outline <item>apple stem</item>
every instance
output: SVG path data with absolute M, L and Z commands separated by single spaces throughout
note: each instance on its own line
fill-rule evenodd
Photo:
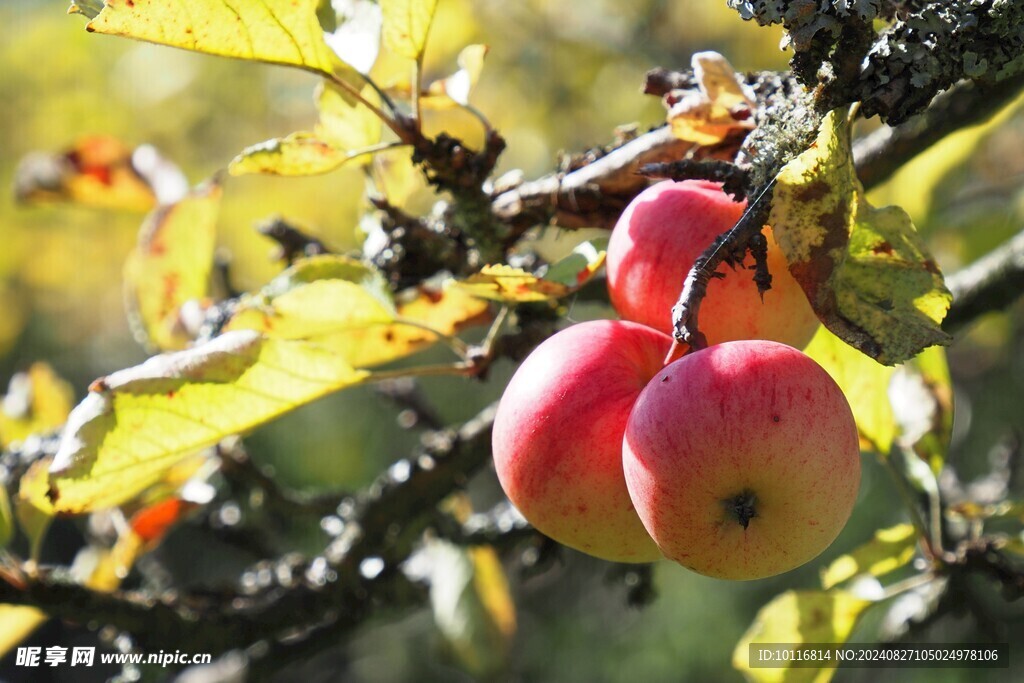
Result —
M 722 501 L 726 514 L 736 520 L 744 529 L 748 528 L 751 519 L 757 516 L 756 508 L 757 498 L 753 491 L 749 489 L 745 489 L 737 495 L 727 498 Z

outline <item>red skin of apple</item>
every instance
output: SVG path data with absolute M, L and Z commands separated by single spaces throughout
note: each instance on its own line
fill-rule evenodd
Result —
M 780 574 L 810 561 L 830 545 L 848 521 L 857 496 L 861 474 L 857 431 L 849 404 L 827 372 L 806 355 L 786 345 L 765 341 L 736 341 L 705 348 L 668 365 L 645 388 L 631 413 L 623 443 L 624 471 L 630 495 L 643 522 L 665 556 L 698 573 L 725 579 L 755 579 Z
M 546 340 L 527 357 L 510 381 L 499 404 L 493 428 L 493 455 L 498 477 L 507 496 L 538 531 L 565 545 L 604 559 L 623 562 L 648 562 L 662 557 L 644 528 L 627 493 L 622 466 L 622 440 L 630 410 L 646 384 L 662 367 L 672 339 L 657 331 L 631 322 L 600 320 L 573 325 Z
M 612 304 L 623 319 L 632 320 L 671 334 L 671 309 L 678 299 L 685 277 L 695 261 L 717 236 L 734 226 L 745 209 L 746 203 L 737 203 L 715 183 L 687 179 L 681 182 L 665 181 L 651 186 L 636 197 L 622 214 L 613 231 L 607 252 L 607 279 Z M 753 270 L 732 269 L 724 263 L 717 270 L 726 277 L 711 279 L 700 309 L 699 328 L 710 344 L 739 339 L 769 339 L 801 348 L 809 342 L 819 323 L 800 286 L 788 271 L 786 260 L 769 229 L 764 233 L 768 240 L 768 266 L 773 279 L 771 289 L 765 292 L 763 303 L 753 280 Z M 748 255 L 745 265 L 752 266 L 754 260 Z

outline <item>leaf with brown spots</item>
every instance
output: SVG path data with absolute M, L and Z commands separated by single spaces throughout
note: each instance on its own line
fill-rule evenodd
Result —
M 269 339 L 254 331 L 234 331 L 188 350 L 156 356 L 138 366 L 122 370 L 94 382 L 87 397 L 72 411 L 49 473 L 49 496 L 57 512 L 81 513 L 122 504 L 158 481 L 172 466 L 228 436 L 245 432 L 327 394 L 363 382 L 370 373 L 355 369 L 333 352 L 306 341 Z
M 195 190 L 179 202 L 157 208 L 147 216 L 140 231 L 138 243 L 127 261 L 125 271 L 125 288 L 130 320 L 139 342 L 160 350 L 174 350 L 183 348 L 191 341 L 194 331 L 182 316 L 182 307 L 191 302 L 199 306 L 205 305 L 209 292 L 209 279 L 213 265 L 216 235 L 216 225 L 222 192 L 220 185 L 214 180 Z
M 459 288 L 476 296 L 511 303 L 551 300 L 564 297 L 578 290 L 592 278 L 604 263 L 608 239 L 603 238 L 581 243 L 572 253 L 535 275 L 524 270 L 504 265 L 485 266 L 481 271 L 458 283 Z
M 383 50 L 418 61 L 422 59 L 431 23 L 432 23 L 438 0 L 382 0 L 381 5 L 383 19 L 382 32 Z
M 401 293 L 394 302 L 382 276 L 371 267 L 346 257 L 329 255 L 300 260 L 257 294 L 243 298 L 225 330 L 255 329 L 270 337 L 285 339 L 305 339 L 332 351 L 357 368 L 371 367 L 406 356 L 435 343 L 443 336 L 449 336 L 468 326 L 489 320 L 487 304 L 451 286 L 436 289 L 425 286 Z
M 215 55 L 297 67 L 323 74 L 331 74 L 339 64 L 324 39 L 324 34 L 316 15 L 319 0 L 194 0 L 171 2 L 164 0 L 106 0 L 102 11 L 86 25 L 88 31 L 125 37 Z
M 786 165 L 778 175 L 773 197 L 770 221 L 774 234 L 789 263 L 790 271 L 802 286 L 819 318 L 837 336 L 884 365 L 895 365 L 936 344 L 948 344 L 951 338 L 939 327 L 952 301 L 939 269 L 907 215 L 900 207 L 873 208 L 866 200 L 853 165 L 846 109 L 830 111 L 823 121 L 818 138 L 813 146 Z
M 133 149 L 116 138 L 104 135 L 82 137 L 69 148 L 58 153 L 34 152 L 20 160 L 14 179 L 15 195 L 18 200 L 26 203 L 67 202 L 94 208 L 146 212 L 160 202 L 177 201 L 187 190 L 187 181 L 179 168 L 161 156 L 150 144 Z

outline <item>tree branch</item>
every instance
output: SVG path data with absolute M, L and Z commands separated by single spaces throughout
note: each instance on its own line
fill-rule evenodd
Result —
M 895 128 L 885 126 L 856 141 L 854 151 L 858 176 L 866 189 L 879 185 L 909 160 L 950 134 L 962 128 L 984 122 L 1019 94 L 1024 84 L 1024 73 L 992 85 L 984 85 L 973 82 L 964 82 L 937 97 L 927 109 L 918 116 Z
M 1024 294 L 1024 231 L 1021 231 L 1007 243 L 958 272 L 946 278 L 947 286 L 953 294 L 953 303 L 943 323 L 943 329 L 952 333 L 986 313 L 1004 308 Z

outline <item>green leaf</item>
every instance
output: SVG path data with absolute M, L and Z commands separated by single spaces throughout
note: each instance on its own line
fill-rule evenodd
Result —
M 915 554 L 917 542 L 916 529 L 910 524 L 902 524 L 892 527 L 878 530 L 871 541 L 838 558 L 822 571 L 822 587 L 827 590 L 858 575 L 868 574 L 875 577 L 883 576 L 909 563 Z
M 244 432 L 327 394 L 364 381 L 369 373 L 356 370 L 332 352 L 306 342 L 268 339 L 253 331 L 229 332 L 199 347 L 154 357 L 139 366 L 123 370 L 94 382 L 86 399 L 72 411 L 50 474 L 50 495 L 58 512 L 77 513 L 118 505 L 157 481 L 170 466 L 227 436 Z
M 952 339 L 939 327 L 952 299 L 937 266 L 905 212 L 896 206 L 876 209 L 866 202 L 853 165 L 846 110 L 835 110 L 826 115 L 816 142 L 805 152 L 787 164 L 777 177 L 770 219 L 774 234 L 788 261 L 790 270 L 803 288 L 820 319 L 835 334 L 882 364 L 891 365 L 907 360 L 929 346 L 948 343 Z
M 505 265 L 485 266 L 481 271 L 458 283 L 458 287 L 476 296 L 509 303 L 540 301 L 562 298 L 576 291 L 588 282 L 604 263 L 608 239 L 603 238 L 583 243 L 576 247 L 572 253 L 538 274 L 532 274 L 524 270 Z
M 148 215 L 141 228 L 137 246 L 129 256 L 125 270 L 125 288 L 130 321 L 141 342 L 161 350 L 177 350 L 185 347 L 193 337 L 182 318 L 182 307 L 189 302 L 204 306 L 209 295 L 209 279 L 213 267 L 217 222 L 222 194 L 218 181 L 211 181 L 195 190 L 179 202 L 159 207 Z
M 419 61 L 422 57 L 438 0 L 382 0 L 381 5 L 383 17 L 382 34 L 383 47 L 386 51 Z
M 511 641 L 516 629 L 516 615 L 507 580 L 495 550 L 491 547 L 463 548 L 445 541 L 432 540 L 427 543 L 427 551 L 433 563 L 431 574 L 430 599 L 436 625 L 461 666 L 476 678 L 490 678 L 504 669 L 510 651 Z
M 317 16 L 318 0 L 190 0 L 186 2 L 169 2 L 165 0 L 106 0 L 104 8 L 87 26 L 87 31 L 126 37 L 214 55 L 298 67 L 323 74 L 332 74 L 337 64 L 325 41 Z
M 858 598 L 847 592 L 834 590 L 829 592 L 815 591 L 788 591 L 778 596 L 760 610 L 751 626 L 741 639 L 734 650 L 732 664 L 750 681 L 761 683 L 825 683 L 831 679 L 836 666 L 835 661 L 821 668 L 774 668 L 750 667 L 750 645 L 774 643 L 794 646 L 805 643 L 841 644 L 848 639 L 861 614 L 873 602 Z
M 488 305 L 451 286 L 437 290 L 424 286 L 404 293 L 394 303 L 381 273 L 359 262 L 342 256 L 321 256 L 299 261 L 273 281 L 260 293 L 243 299 L 224 330 L 257 330 L 270 337 L 284 339 L 306 339 L 337 354 L 355 367 L 368 367 L 401 358 L 436 342 L 441 335 L 453 335 L 464 327 L 482 322 L 488 311 Z

